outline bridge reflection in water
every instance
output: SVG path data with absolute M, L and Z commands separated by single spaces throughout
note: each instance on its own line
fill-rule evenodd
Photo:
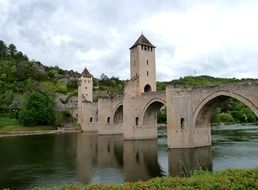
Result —
M 210 145 L 205 147 L 192 148 L 176 149 L 169 149 L 168 152 L 169 171 L 169 175 L 174 176 L 187 176 L 192 175 L 194 171 L 199 169 L 212 171 L 212 154 Z
M 124 141 L 122 136 L 97 136 L 93 134 L 87 134 L 83 133 L 78 135 L 77 152 L 77 156 L 76 161 L 78 174 L 81 182 L 86 183 L 94 182 L 109 183 L 128 181 L 146 180 L 155 177 L 167 175 L 165 171 L 167 168 L 160 167 L 165 163 L 160 163 L 158 157 L 158 144 L 157 140 L 146 140 Z M 169 175 L 174 176 L 185 176 L 190 174 L 197 169 L 212 170 L 212 158 L 211 147 L 201 147 L 203 148 L 183 149 L 171 149 L 167 151 L 168 157 Z

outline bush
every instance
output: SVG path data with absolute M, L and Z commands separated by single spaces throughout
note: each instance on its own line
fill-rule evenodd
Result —
M 77 89 L 78 87 L 78 80 L 71 79 L 73 80 L 69 80 L 67 83 L 67 87 L 70 89 Z
M 58 81 L 56 85 L 56 92 L 63 93 L 67 93 L 67 88 L 66 83 L 65 85 L 62 81 Z
M 25 105 L 21 110 L 19 113 L 19 121 L 24 125 L 49 125 L 54 124 L 55 120 L 54 106 L 54 102 L 52 101 L 48 95 L 38 92 L 33 92 L 28 98 Z
M 63 124 L 66 123 L 74 123 L 75 121 L 75 120 L 72 116 L 71 112 L 68 110 L 65 110 L 61 111 L 57 113 L 56 126 L 61 127 L 63 127 Z
M 222 113 L 218 116 L 220 116 L 220 121 L 226 123 L 233 123 L 234 121 L 234 119 L 231 114 L 227 113 Z
M 64 190 L 68 189 L 77 190 L 99 190 L 103 189 L 108 190 L 154 190 L 171 190 L 169 189 L 178 190 L 229 190 L 227 189 L 234 190 L 258 190 L 258 168 L 255 169 L 249 169 L 245 170 L 238 169 L 222 171 L 213 173 L 207 172 L 198 172 L 193 176 L 189 178 L 169 177 L 154 178 L 148 181 L 142 181 L 120 184 L 104 185 L 100 184 L 86 185 L 80 185 L 76 184 L 49 188 L 35 188 L 35 190 Z

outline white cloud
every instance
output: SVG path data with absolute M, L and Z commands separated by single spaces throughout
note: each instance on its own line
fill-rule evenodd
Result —
M 137 38 L 142 30 L 152 43 L 157 46 L 156 57 L 158 80 L 170 80 L 181 76 L 197 74 L 207 74 L 222 77 L 257 77 L 258 63 L 258 26 L 256 22 L 258 18 L 258 2 L 250 0 L 206 1 L 199 0 L 193 1 L 174 0 L 170 1 L 146 0 L 120 1 L 116 0 L 110 1 L 86 1 L 82 0 L 74 1 L 65 0 L 61 2 L 49 0 L 43 0 L 39 2 L 31 0 L 10 1 L 6 0 L 0 0 L 0 38 L 7 43 L 13 43 L 31 58 L 39 60 L 47 65 L 57 65 L 65 69 L 73 69 L 81 72 L 86 65 L 93 74 L 98 77 L 102 73 L 120 77 L 124 79 L 129 78 L 129 48 Z
M 258 3 L 252 3 L 230 8 L 222 7 L 218 5 L 208 4 L 191 7 L 187 10 L 171 12 L 159 12 L 151 16 L 145 23 L 145 27 L 147 31 L 152 31 L 156 37 L 161 43 L 161 48 L 169 46 L 175 47 L 174 53 L 170 56 L 166 55 L 157 55 L 158 59 L 157 62 L 163 66 L 164 72 L 170 73 L 174 77 L 178 77 L 181 75 L 185 75 L 193 74 L 195 70 L 202 70 L 202 74 L 209 73 L 213 75 L 219 74 L 214 70 L 210 73 L 209 68 L 201 69 L 206 66 L 200 62 L 195 62 L 198 58 L 202 57 L 204 60 L 213 55 L 218 55 L 223 59 L 221 63 L 211 59 L 212 63 L 217 65 L 216 67 L 230 70 L 231 67 L 236 67 L 235 62 L 242 61 L 248 61 L 241 59 L 251 52 L 255 52 L 258 56 L 258 27 L 255 23 L 258 17 Z M 191 70 L 190 73 L 181 72 L 179 70 L 187 66 Z M 231 76 L 241 77 L 246 75 L 232 73 Z M 221 73 L 219 76 L 227 77 L 228 75 Z M 176 74 L 174 70 L 178 71 L 180 72 Z M 237 60 L 230 57 L 239 58 Z M 227 68 L 223 68 L 226 64 Z M 248 62 L 246 66 L 248 68 Z

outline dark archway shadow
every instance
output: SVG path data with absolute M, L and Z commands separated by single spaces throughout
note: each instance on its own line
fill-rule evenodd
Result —
M 151 92 L 152 90 L 150 85 L 148 83 L 146 86 L 145 84 L 144 91 L 145 92 Z

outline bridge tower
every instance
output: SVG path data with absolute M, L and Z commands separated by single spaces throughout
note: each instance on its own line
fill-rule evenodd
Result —
M 78 87 L 79 85 L 78 92 L 78 120 L 79 124 L 83 125 L 85 118 L 85 106 L 90 103 L 90 105 L 93 101 L 93 77 L 87 69 L 86 66 L 82 73 L 80 79 L 79 77 L 79 82 Z M 83 104 L 86 103 L 86 105 Z
M 152 91 L 156 91 L 156 73 L 155 52 L 155 46 L 151 44 L 149 40 L 142 34 L 140 36 L 130 49 L 130 65 L 131 79 L 138 79 L 138 93 L 148 92 Z

